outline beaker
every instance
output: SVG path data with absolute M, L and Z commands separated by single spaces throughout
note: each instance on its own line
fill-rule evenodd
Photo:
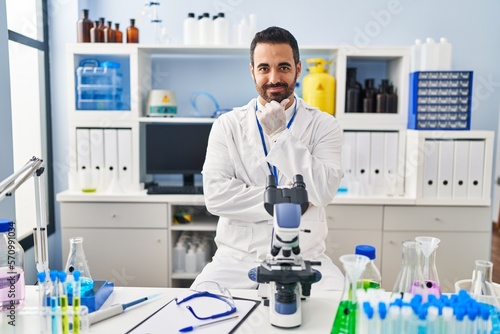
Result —
M 483 260 L 475 260 L 475 269 L 473 273 L 471 285 L 469 293 L 477 299 L 482 301 L 486 301 L 490 304 L 492 304 L 498 308 L 499 305 L 496 293 L 494 287 L 492 283 L 492 279 L 493 263 L 489 261 Z
M 402 262 L 399 274 L 393 289 L 393 293 L 400 294 L 401 298 L 405 293 L 409 293 L 413 295 L 420 294 L 424 297 L 427 297 L 421 266 L 421 244 L 414 240 L 407 240 L 402 242 Z
M 337 311 L 331 332 L 333 334 L 347 334 L 356 332 L 356 314 L 357 306 L 356 295 L 357 283 L 365 269 L 366 266 L 370 260 L 367 256 L 355 254 L 349 254 L 340 256 L 340 261 L 342 262 L 345 274 L 345 278 L 344 289 L 340 303 L 338 307 Z
M 83 245 L 83 237 L 75 237 L 69 239 L 70 245 L 70 249 L 67 262 L 65 267 L 65 271 L 68 276 L 68 294 L 72 294 L 72 285 L 73 277 L 72 273 L 76 270 L 80 271 L 81 275 L 80 282 L 81 280 L 81 296 L 88 295 L 92 291 L 94 284 L 88 265 L 85 255 Z
M 421 244 L 421 248 L 423 256 L 422 260 L 422 272 L 428 295 L 432 294 L 439 298 L 441 295 L 441 290 L 436 265 L 436 250 L 441 240 L 437 238 L 424 236 L 421 236 L 414 239 Z

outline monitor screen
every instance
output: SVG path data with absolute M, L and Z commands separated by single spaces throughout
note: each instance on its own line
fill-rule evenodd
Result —
M 201 173 L 205 158 L 209 134 L 213 123 L 191 123 L 170 122 L 166 123 L 152 123 L 146 124 L 146 136 L 145 140 L 146 174 L 182 174 L 189 179 L 195 174 Z

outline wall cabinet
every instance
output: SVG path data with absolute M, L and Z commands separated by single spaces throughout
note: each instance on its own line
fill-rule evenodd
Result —
M 213 48 L 172 46 L 75 44 L 67 47 L 68 85 L 76 88 L 68 95 L 70 164 L 69 189 L 56 197 L 61 204 L 63 258 L 68 252 L 68 238 L 83 235 L 90 267 L 95 277 L 112 280 L 118 285 L 153 286 L 189 286 L 198 272 L 184 273 L 174 271 L 173 258 L 175 244 L 183 233 L 215 234 L 217 218 L 205 214 L 203 195 L 146 195 L 140 184 L 149 179 L 145 172 L 143 143 L 145 123 L 188 120 L 195 116 L 208 116 L 193 111 L 189 101 L 194 90 L 216 90 L 220 82 L 233 82 L 237 75 L 247 79 L 220 88 L 219 104 L 222 108 L 240 106 L 256 96 L 254 84 L 248 74 L 248 47 Z M 485 131 L 415 131 L 406 129 L 408 108 L 410 50 L 404 47 L 369 47 L 358 49 L 350 47 L 317 46 L 301 48 L 301 59 L 304 65 L 300 81 L 307 72 L 305 66 L 307 58 L 324 58 L 336 62 L 329 72 L 336 77 L 336 116 L 344 130 L 344 157 L 345 181 L 351 181 L 327 208 L 328 228 L 327 253 L 339 267 L 339 255 L 354 252 L 356 244 L 371 244 L 377 248 L 377 265 L 382 271 L 384 288 L 391 290 L 401 262 L 401 241 L 421 235 L 435 236 L 442 240 L 438 253 L 438 269 L 444 291 L 451 291 L 453 280 L 470 277 L 474 260 L 490 258 L 490 222 L 489 215 L 493 142 L 493 133 Z M 118 63 L 121 69 L 122 103 L 117 110 L 80 110 L 75 102 L 79 95 L 77 69 L 88 58 Z M 398 105 L 395 113 L 379 113 L 345 112 L 346 98 L 346 74 L 349 67 L 357 67 L 360 81 L 370 78 L 391 80 L 397 90 Z M 152 89 L 169 89 L 177 92 L 178 118 L 145 117 L 146 95 Z M 131 137 L 124 154 L 123 141 L 116 140 L 118 147 L 110 160 L 107 155 L 105 130 L 116 131 Z M 184 208 L 190 208 L 194 213 L 190 224 L 174 224 L 173 215 Z M 82 194 L 81 181 L 88 175 L 99 180 L 96 193 Z M 104 150 L 101 168 L 96 169 L 94 147 Z M 126 187 L 110 187 L 120 181 L 121 174 L 129 176 Z M 130 162 L 127 167 L 120 163 L 123 153 Z M 467 188 L 455 186 L 455 181 L 465 183 Z M 446 163 L 439 164 L 439 158 L 448 157 Z

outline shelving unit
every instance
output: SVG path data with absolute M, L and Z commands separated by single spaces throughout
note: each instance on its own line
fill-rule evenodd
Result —
M 74 86 L 76 69 L 81 60 L 87 58 L 108 59 L 118 61 L 121 65 L 130 100 L 130 109 L 109 111 L 77 110 L 75 106 L 75 90 L 69 90 L 68 107 L 70 122 L 70 189 L 57 195 L 57 199 L 61 204 L 63 259 L 68 251 L 66 241 L 70 236 L 84 236 L 90 249 L 87 255 L 90 267 L 96 279 L 108 279 L 125 286 L 189 286 L 198 273 L 173 272 L 173 248 L 180 234 L 185 231 L 215 234 L 218 218 L 194 214 L 191 224 L 173 224 L 173 215 L 181 207 L 204 209 L 203 195 L 159 195 L 149 196 L 140 188 L 146 177 L 141 148 L 145 124 L 155 122 L 191 121 L 190 93 L 194 90 L 214 88 L 215 83 L 227 82 L 218 101 L 221 107 L 238 106 L 256 96 L 254 83 L 248 74 L 249 52 L 247 47 L 198 47 L 143 45 L 113 45 L 77 44 L 67 46 L 68 86 Z M 327 46 L 301 47 L 301 59 L 304 65 L 307 58 L 319 57 L 335 61 L 329 72 L 336 77 L 336 116 L 345 132 L 364 133 L 397 133 L 396 165 L 397 181 L 395 192 L 351 193 L 338 194 L 327 210 L 327 218 L 330 231 L 327 241 L 327 252 L 337 264 L 339 255 L 353 252 L 356 244 L 369 243 L 377 248 L 377 265 L 381 269 L 385 288 L 390 289 L 400 264 L 399 254 L 402 240 L 418 235 L 429 234 L 444 238 L 437 255 L 443 249 L 443 257 L 457 251 L 460 256 L 451 257 L 439 272 L 441 280 L 448 282 L 470 276 L 476 258 L 489 259 L 489 217 L 492 154 L 493 145 L 491 132 L 473 131 L 421 131 L 407 130 L 410 50 L 404 47 L 370 47 L 362 48 Z M 131 129 L 132 143 L 130 148 L 132 185 L 127 193 L 107 193 L 103 191 L 87 194 L 82 193 L 77 185 L 79 156 L 76 132 L 78 128 L 101 129 Z M 484 144 L 481 196 L 473 198 L 425 198 L 423 188 L 426 141 L 437 140 L 480 141 Z M 398 111 L 393 114 L 345 113 L 346 71 L 347 66 L 356 66 L 363 77 L 387 78 L 398 88 Z M 148 90 L 160 88 L 175 90 L 178 101 L 178 116 L 171 118 L 145 117 L 143 113 Z M 463 242 L 463 233 L 472 233 L 475 251 L 466 254 L 458 249 Z M 196 118 L 196 122 L 213 122 L 213 118 Z M 108 247 L 111 240 L 120 240 L 116 247 Z M 456 218 L 461 224 L 459 229 L 452 223 Z M 304 67 L 299 82 L 307 72 Z M 242 77 L 235 85 L 234 77 Z

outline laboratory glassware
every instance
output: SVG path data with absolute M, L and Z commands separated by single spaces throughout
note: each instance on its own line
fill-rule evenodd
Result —
M 361 98 L 362 96 L 362 88 L 361 84 L 357 81 L 356 77 L 357 73 L 357 68 L 347 68 L 346 96 L 346 113 L 361 112 L 362 110 Z
M 491 300 L 498 309 L 500 307 L 494 287 L 492 281 L 493 263 L 489 261 L 485 260 L 475 260 L 475 269 L 473 273 L 471 285 L 469 292 L 470 294 L 480 300 Z
M 9 219 L 0 219 L 0 311 L 6 310 L 13 305 L 17 306 L 23 303 L 25 298 L 25 285 L 24 262 L 24 250 L 16 239 L 15 224 L 13 220 Z
M 436 250 L 441 240 L 437 238 L 424 236 L 421 236 L 414 239 L 421 244 L 421 248 L 423 256 L 422 259 L 422 273 L 425 283 L 427 290 L 428 295 L 432 294 L 439 298 L 441 295 L 441 289 L 437 270 L 436 265 Z
M 139 31 L 137 27 L 135 25 L 135 19 L 130 19 L 130 26 L 126 29 L 127 43 L 139 43 Z
M 80 43 L 87 43 L 91 42 L 90 35 L 90 31 L 93 26 L 93 22 L 88 18 L 89 14 L 89 10 L 87 9 L 83 9 L 82 12 L 82 18 L 77 21 L 77 42 Z
M 357 245 L 355 249 L 355 254 L 367 256 L 370 260 L 367 264 L 365 269 L 359 280 L 358 288 L 362 288 L 365 290 L 370 289 L 379 289 L 381 286 L 381 275 L 379 270 L 375 265 L 374 261 L 376 257 L 376 250 L 374 246 L 368 245 Z
M 104 42 L 107 43 L 114 43 L 116 38 L 116 33 L 114 29 L 112 27 L 112 22 L 110 21 L 109 20 L 103 31 Z
M 400 271 L 393 289 L 393 293 L 398 294 L 402 297 L 404 294 L 409 293 L 413 295 L 417 294 L 421 294 L 426 297 L 426 289 L 421 267 L 421 244 L 414 240 L 407 240 L 402 242 L 402 262 Z
M 85 255 L 83 245 L 83 237 L 75 237 L 69 239 L 70 245 L 70 249 L 67 262 L 65 267 L 65 271 L 68 275 L 68 293 L 72 294 L 73 271 L 78 270 L 80 273 L 80 287 L 81 295 L 83 296 L 88 294 L 92 291 L 94 284 Z
M 340 256 L 340 261 L 342 262 L 345 274 L 345 278 L 344 289 L 340 303 L 338 307 L 331 332 L 331 334 L 346 334 L 355 333 L 357 304 L 356 297 L 357 283 L 370 259 L 364 255 L 352 254 L 349 254 Z
M 119 27 L 119 23 L 115 23 L 115 43 L 122 43 L 123 41 L 123 34 L 120 30 Z

